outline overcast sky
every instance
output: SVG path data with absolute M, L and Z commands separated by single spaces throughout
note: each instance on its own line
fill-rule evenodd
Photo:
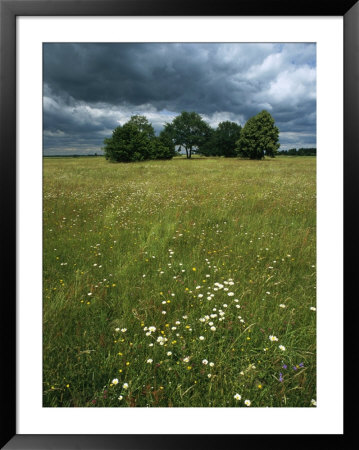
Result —
M 196 44 L 181 43 L 175 44 L 122 43 L 108 44 L 44 44 L 44 96 L 43 100 L 44 122 L 44 155 L 101 153 L 104 137 L 110 137 L 115 127 L 128 121 L 133 114 L 145 115 L 159 134 L 165 122 L 169 122 L 182 111 L 196 111 L 213 127 L 226 120 L 234 121 L 243 126 L 248 119 L 265 108 L 271 113 L 280 131 L 281 149 L 305 147 L 316 147 L 316 44 L 271 44 L 265 43 L 239 44 L 235 43 L 225 44 L 214 43 Z

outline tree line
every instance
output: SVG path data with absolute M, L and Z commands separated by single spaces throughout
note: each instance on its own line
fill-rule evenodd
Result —
M 173 119 L 172 123 L 166 123 L 159 136 L 155 135 L 154 129 L 145 116 L 135 115 L 126 123 L 115 128 L 111 137 L 104 140 L 104 151 L 106 159 L 111 161 L 126 162 L 139 161 L 153 159 L 171 159 L 183 150 L 189 160 L 193 153 L 209 156 L 239 157 L 259 160 L 267 156 L 274 157 L 278 153 L 279 143 L 279 130 L 276 126 L 273 118 L 268 111 L 264 110 L 249 119 L 243 127 L 235 122 L 227 121 L 219 123 L 217 128 L 210 127 L 198 113 L 184 111 Z
M 291 148 L 293 149 L 283 150 L 278 152 L 278 155 L 291 156 L 316 156 L 316 148 L 301 148 L 297 149 L 295 148 Z

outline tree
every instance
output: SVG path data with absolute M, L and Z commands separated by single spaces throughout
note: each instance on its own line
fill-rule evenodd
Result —
M 106 138 L 104 141 L 105 146 L 104 151 L 106 159 L 118 162 L 129 162 L 146 160 L 151 159 L 165 159 L 172 158 L 174 152 L 165 143 L 160 141 L 155 135 L 154 129 L 145 116 L 135 115 L 126 123 L 122 126 L 118 126 L 113 132 L 111 138 Z
M 211 129 L 208 124 L 204 121 L 198 113 L 194 112 L 186 112 L 184 111 L 172 121 L 172 123 L 164 125 L 167 136 L 170 136 L 174 145 L 179 145 L 185 147 L 187 158 L 191 158 L 193 151 L 200 148 L 209 137 L 211 133 Z
M 280 145 L 279 142 L 279 130 L 275 125 L 273 117 L 265 109 L 258 114 L 248 120 L 243 128 L 239 139 L 236 144 L 236 151 L 239 156 L 252 159 L 261 159 L 265 156 L 275 157 L 275 156 Z
M 149 159 L 170 159 L 174 156 L 176 155 L 175 148 L 174 150 L 174 145 L 166 145 L 166 141 L 165 143 L 160 137 L 155 137 L 151 142 L 151 158 Z
M 237 140 L 240 138 L 242 127 L 234 122 L 226 121 L 219 123 L 218 127 L 216 131 L 216 135 L 217 145 L 219 146 L 221 154 L 227 157 L 232 157 L 237 155 L 235 149 Z
M 123 162 L 128 162 L 144 160 L 149 158 L 150 154 L 150 145 L 151 141 L 146 131 L 142 131 L 135 122 L 135 121 L 131 120 L 122 126 L 118 126 L 113 132 L 111 138 L 106 138 L 104 141 L 105 145 L 104 150 L 106 158 L 112 161 Z
M 208 141 L 200 148 L 201 153 L 207 156 L 218 156 L 233 157 L 237 155 L 235 148 L 236 148 L 236 143 L 240 137 L 242 127 L 236 123 L 228 121 L 224 121 L 219 124 L 216 130 L 215 129 Z
M 135 125 L 135 126 L 139 132 L 143 133 L 144 135 L 150 139 L 154 138 L 155 134 L 153 126 L 149 123 L 148 119 L 144 116 L 138 115 L 133 115 L 135 116 L 131 116 L 131 118 L 128 123 L 131 124 Z
M 164 128 L 160 133 L 158 138 L 160 143 L 169 149 L 173 157 L 177 154 L 177 153 L 175 149 L 174 138 L 172 131 L 169 124 L 165 124 Z

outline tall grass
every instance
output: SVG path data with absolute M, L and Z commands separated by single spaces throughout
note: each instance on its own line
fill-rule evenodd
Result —
M 140 162 L 129 164 L 113 164 L 99 158 L 44 159 L 43 264 L 43 405 L 55 407 L 126 407 L 130 406 L 189 407 L 246 407 L 245 400 L 250 400 L 250 407 L 311 407 L 316 397 L 316 181 L 315 158 L 307 157 L 252 161 L 224 158 Z

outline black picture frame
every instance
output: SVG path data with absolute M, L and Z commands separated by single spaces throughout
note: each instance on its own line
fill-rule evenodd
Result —
M 359 2 L 355 0 L 343 0 L 339 2 L 313 1 L 290 2 L 281 0 L 243 0 L 235 2 L 224 0 L 219 2 L 192 0 L 30 0 L 0 0 L 0 168 L 2 228 L 1 253 L 3 257 L 2 284 L 3 289 L 1 302 L 3 322 L 1 327 L 2 375 L 2 393 L 1 448 L 10 449 L 155 449 L 171 449 L 193 448 L 203 444 L 215 448 L 260 443 L 275 439 L 280 435 L 123 435 L 16 435 L 16 228 L 16 68 L 16 17 L 21 16 L 314 16 L 342 16 L 344 20 L 344 237 L 344 278 L 345 294 L 355 293 L 354 287 L 358 241 L 357 199 L 359 163 Z M 353 304 L 356 296 L 347 299 L 344 314 L 346 323 L 344 355 L 347 364 L 346 383 L 355 366 L 350 363 L 355 355 L 355 349 L 350 350 L 350 343 L 354 341 L 353 330 L 355 330 Z M 330 435 L 331 440 L 341 440 L 353 431 L 354 415 L 347 414 L 343 435 Z M 296 442 L 302 445 L 308 435 L 295 435 Z M 349 385 L 344 397 L 346 406 L 351 403 L 348 398 L 351 390 Z M 309 435 L 310 441 L 314 444 L 320 435 Z

